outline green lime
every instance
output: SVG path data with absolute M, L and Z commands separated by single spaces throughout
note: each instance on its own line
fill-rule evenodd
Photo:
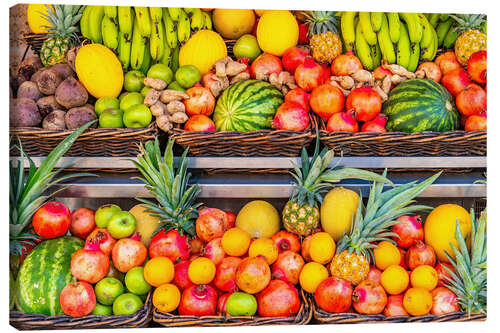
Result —
M 261 48 L 260 50 L 256 37 L 250 34 L 245 34 L 238 39 L 235 44 L 233 50 L 234 55 L 237 59 L 244 58 L 249 58 L 251 63 L 261 52 Z
M 136 295 L 129 293 L 120 295 L 113 304 L 113 315 L 125 315 L 134 314 L 138 310 L 139 310 L 143 303 L 140 297 Z
M 134 267 L 126 273 L 125 280 L 125 284 L 128 290 L 134 294 L 139 295 L 143 295 L 148 293 L 151 287 L 146 281 L 144 277 L 143 271 L 144 271 L 143 267 Z
M 173 90 L 175 90 L 185 92 L 186 88 L 185 90 L 177 81 L 174 81 L 170 83 L 167 88 Z
M 159 63 L 150 67 L 150 68 L 147 73 L 147 77 L 159 79 L 163 80 L 167 85 L 173 80 L 174 75 L 172 71 L 167 65 L 160 63 Z
M 124 293 L 124 287 L 121 281 L 115 278 L 111 277 L 106 277 L 99 281 L 95 286 L 95 290 L 96 298 L 98 302 L 104 305 L 112 305 L 116 298 Z
M 197 67 L 196 67 L 192 65 L 186 65 L 180 67 L 175 74 L 175 78 L 176 80 L 183 88 L 187 89 L 192 87 L 195 83 L 200 81 L 201 79 L 201 74 Z
M 235 292 L 229 296 L 226 303 L 226 307 L 227 313 L 233 316 L 252 316 L 256 313 L 257 309 L 257 303 L 256 299 L 253 295 L 242 292 Z
M 98 303 L 97 303 L 95 307 L 91 313 L 93 315 L 111 316 L 113 314 L 113 310 L 111 305 L 105 305 Z
M 95 113 L 96 113 L 98 117 L 104 110 L 110 109 L 114 109 L 113 110 L 119 109 L 119 101 L 117 98 L 111 97 L 102 97 L 98 99 L 97 100 L 94 107 L 95 109 Z

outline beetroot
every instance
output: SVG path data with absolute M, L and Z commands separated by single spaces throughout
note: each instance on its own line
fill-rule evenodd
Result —
M 41 94 L 38 88 L 37 84 L 31 81 L 24 81 L 19 87 L 17 91 L 17 98 L 28 98 L 33 100 L 36 101 L 41 97 Z
M 10 104 L 10 110 L 9 114 L 10 118 L 10 127 L 37 127 L 42 120 L 42 118 L 38 110 L 36 103 L 32 99 L 24 98 L 19 98 L 17 99 L 11 99 Z
M 69 109 L 72 108 L 84 105 L 88 99 L 88 93 L 82 84 L 77 80 L 74 77 L 70 76 L 63 81 L 57 88 L 55 92 L 55 97 L 57 102 L 61 105 Z
M 39 74 L 36 78 L 36 82 L 41 93 L 48 95 L 53 95 L 60 84 L 63 80 L 59 73 L 54 70 L 50 69 L 46 69 Z
M 43 120 L 42 124 L 42 128 L 49 130 L 62 130 L 66 129 L 65 120 L 65 116 L 66 112 L 61 110 L 54 110 L 46 116 Z

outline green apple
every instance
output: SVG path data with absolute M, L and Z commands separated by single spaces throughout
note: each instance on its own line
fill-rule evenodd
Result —
M 173 80 L 173 75 L 174 75 L 171 69 L 166 65 L 161 63 L 158 63 L 152 66 L 151 66 L 147 72 L 147 77 L 159 79 L 163 80 L 167 85 Z
M 174 81 L 170 83 L 167 88 L 173 90 L 185 92 L 186 88 L 185 90 L 177 81 Z
M 181 86 L 186 89 L 191 88 L 195 83 L 200 81 L 201 79 L 201 74 L 198 68 L 192 65 L 184 65 L 179 68 L 175 74 L 175 79 L 180 85 Z
M 119 102 L 121 102 L 123 98 L 124 97 L 130 93 L 126 91 L 125 91 L 121 93 L 118 98 Z
M 151 123 L 152 119 L 152 115 L 150 109 L 146 105 L 142 104 L 138 104 L 133 106 L 125 111 L 123 118 L 124 125 L 128 128 L 145 128 Z
M 121 281 L 115 278 L 109 277 L 105 277 L 96 284 L 94 288 L 95 290 L 96 298 L 98 302 L 104 305 L 112 305 L 117 297 L 124 293 L 124 287 Z
M 129 93 L 121 99 L 119 109 L 125 112 L 126 111 L 133 106 L 138 105 L 143 103 L 144 99 L 144 98 L 141 93 L 137 92 L 133 92 Z
M 106 228 L 112 215 L 121 211 L 122 211 L 120 207 L 114 204 L 107 204 L 109 205 L 104 205 L 99 207 L 96 211 L 94 217 L 96 225 L 100 228 Z
M 105 305 L 98 303 L 96 303 L 96 305 L 91 313 L 91 315 L 96 315 L 109 316 L 113 315 L 112 305 Z
M 100 114 L 99 119 L 99 127 L 102 128 L 122 128 L 124 127 L 123 120 L 123 111 L 122 111 L 118 109 L 106 109 Z
M 135 232 L 137 223 L 135 218 L 130 212 L 126 211 L 121 211 L 112 215 L 110 219 L 108 224 L 107 229 L 113 238 L 118 239 L 125 238 L 131 236 Z
M 145 86 L 141 89 L 141 91 L 140 92 L 143 97 L 145 98 L 149 90 L 153 88 Z
M 102 97 L 98 99 L 97 100 L 94 107 L 96 115 L 100 116 L 103 111 L 109 109 L 119 109 L 119 101 L 117 98 L 109 97 Z
M 143 267 L 134 267 L 127 272 L 125 278 L 125 284 L 128 290 L 134 294 L 139 295 L 143 295 L 148 293 L 151 287 L 146 281 L 144 277 L 144 271 Z
M 113 315 L 128 315 L 133 314 L 139 310 L 143 304 L 143 302 L 140 297 L 131 293 L 126 293 L 121 295 L 117 298 L 113 304 Z
M 139 92 L 144 86 L 144 81 L 145 75 L 141 72 L 138 70 L 133 70 L 128 72 L 127 72 L 124 77 L 124 89 L 129 92 Z
M 251 63 L 261 52 L 261 48 L 260 50 L 256 37 L 250 34 L 245 34 L 238 39 L 235 44 L 233 50 L 234 55 L 237 59 L 244 58 L 249 58 Z

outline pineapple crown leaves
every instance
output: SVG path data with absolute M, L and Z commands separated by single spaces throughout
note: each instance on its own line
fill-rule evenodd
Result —
M 481 24 L 486 20 L 486 14 L 450 14 L 451 18 L 456 21 L 457 25 L 454 28 L 456 32 L 461 33 L 466 32 L 464 31 L 471 30 L 480 29 Z
M 308 31 L 308 36 L 312 36 L 318 34 L 329 32 L 338 33 L 339 29 L 339 21 L 335 11 L 314 11 L 310 12 L 302 12 L 306 18 L 306 22 L 309 26 Z
M 471 221 L 472 221 L 470 237 L 471 244 L 470 251 L 460 229 L 460 225 L 458 221 L 456 222 L 455 239 L 457 240 L 458 248 L 454 243 L 450 243 L 454 257 L 445 251 L 445 254 L 454 269 L 452 270 L 445 266 L 444 267 L 451 277 L 446 277 L 444 282 L 447 288 L 456 294 L 461 308 L 470 315 L 472 313 L 486 312 L 487 276 L 486 264 L 487 258 L 486 221 L 486 210 L 481 213 L 479 219 L 475 218 L 474 210 L 471 209 Z
M 16 164 L 12 160 L 9 165 L 10 177 L 9 200 L 10 206 L 9 223 L 10 245 L 10 250 L 11 254 L 20 254 L 24 246 L 34 242 L 39 237 L 29 232 L 29 224 L 34 213 L 52 197 L 60 191 L 65 189 L 64 185 L 49 194 L 43 194 L 49 189 L 69 179 L 86 176 L 95 176 L 94 174 L 88 173 L 77 173 L 56 177 L 63 169 L 53 171 L 58 161 L 70 148 L 73 142 L 89 127 L 96 121 L 92 121 L 84 125 L 68 136 L 51 151 L 37 169 L 33 161 L 24 151 L 21 144 L 17 147 L 20 152 L 20 157 Z M 25 159 L 29 164 L 29 170 L 27 176 L 25 173 Z
M 76 33 L 80 30 L 77 24 L 80 20 L 83 14 L 84 6 L 78 5 L 53 5 L 54 10 L 51 9 L 50 6 L 46 5 L 47 9 L 47 13 L 40 12 L 41 16 L 51 25 L 44 26 L 50 34 L 56 36 L 69 37 L 74 43 L 78 42 L 78 37 Z
M 200 192 L 199 185 L 188 185 L 191 174 L 187 172 L 187 162 L 186 157 L 188 152 L 187 148 L 180 157 L 177 170 L 174 169 L 173 158 L 173 150 L 174 140 L 169 139 L 164 154 L 163 162 L 157 137 L 154 141 L 150 141 L 145 144 L 140 146 L 140 152 L 137 157 L 137 161 L 132 161 L 136 166 L 143 177 L 138 177 L 141 181 L 145 183 L 146 188 L 156 199 L 157 203 L 141 198 L 137 198 L 143 205 L 147 212 L 160 219 L 161 224 L 155 232 L 166 231 L 175 229 L 182 234 L 186 233 L 192 236 L 195 234 L 194 222 L 197 217 L 197 210 L 201 203 L 194 203 Z

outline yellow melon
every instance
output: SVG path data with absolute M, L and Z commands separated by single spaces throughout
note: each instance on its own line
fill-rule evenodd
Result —
M 321 205 L 320 213 L 321 223 L 323 230 L 331 235 L 337 243 L 342 237 L 344 233 L 349 233 L 359 202 L 359 197 L 354 191 L 340 187 L 336 187 L 328 192 Z
M 272 10 L 270 11 L 266 11 L 260 18 L 257 28 L 257 39 L 260 47 L 264 52 L 272 54 L 276 56 L 282 56 L 285 51 L 289 48 L 297 45 L 298 42 L 299 30 L 298 24 L 295 18 L 290 11 L 282 10 Z
M 160 224 L 160 218 L 150 215 L 142 205 L 138 204 L 128 211 L 136 218 L 136 231 L 139 235 L 141 237 L 141 241 L 144 245 L 148 246 L 151 240 L 153 234 Z
M 263 15 L 265 11 L 266 13 L 267 9 L 254 9 L 255 12 L 258 17 L 259 15 L 259 17 Z
M 252 238 L 271 237 L 280 230 L 280 217 L 278 212 L 275 207 L 266 201 L 256 200 L 248 203 L 239 211 L 235 223 L 237 227 L 242 229 L 249 233 Z
M 255 14 L 253 10 L 247 9 L 215 9 L 212 13 L 213 24 L 216 31 L 220 33 L 225 39 L 237 39 L 243 35 L 251 32 L 255 22 Z
M 29 4 L 27 10 L 27 19 L 30 30 L 34 33 L 46 33 L 48 32 L 45 26 L 50 26 L 50 23 L 41 15 L 43 14 L 48 15 L 48 10 L 46 4 Z M 52 5 L 47 5 L 53 10 L 54 10 Z
M 226 57 L 227 55 L 227 50 L 225 42 L 219 34 L 210 30 L 199 30 L 181 47 L 179 55 L 179 66 L 192 65 L 198 68 L 202 75 L 210 71 L 213 65 L 216 61 Z

